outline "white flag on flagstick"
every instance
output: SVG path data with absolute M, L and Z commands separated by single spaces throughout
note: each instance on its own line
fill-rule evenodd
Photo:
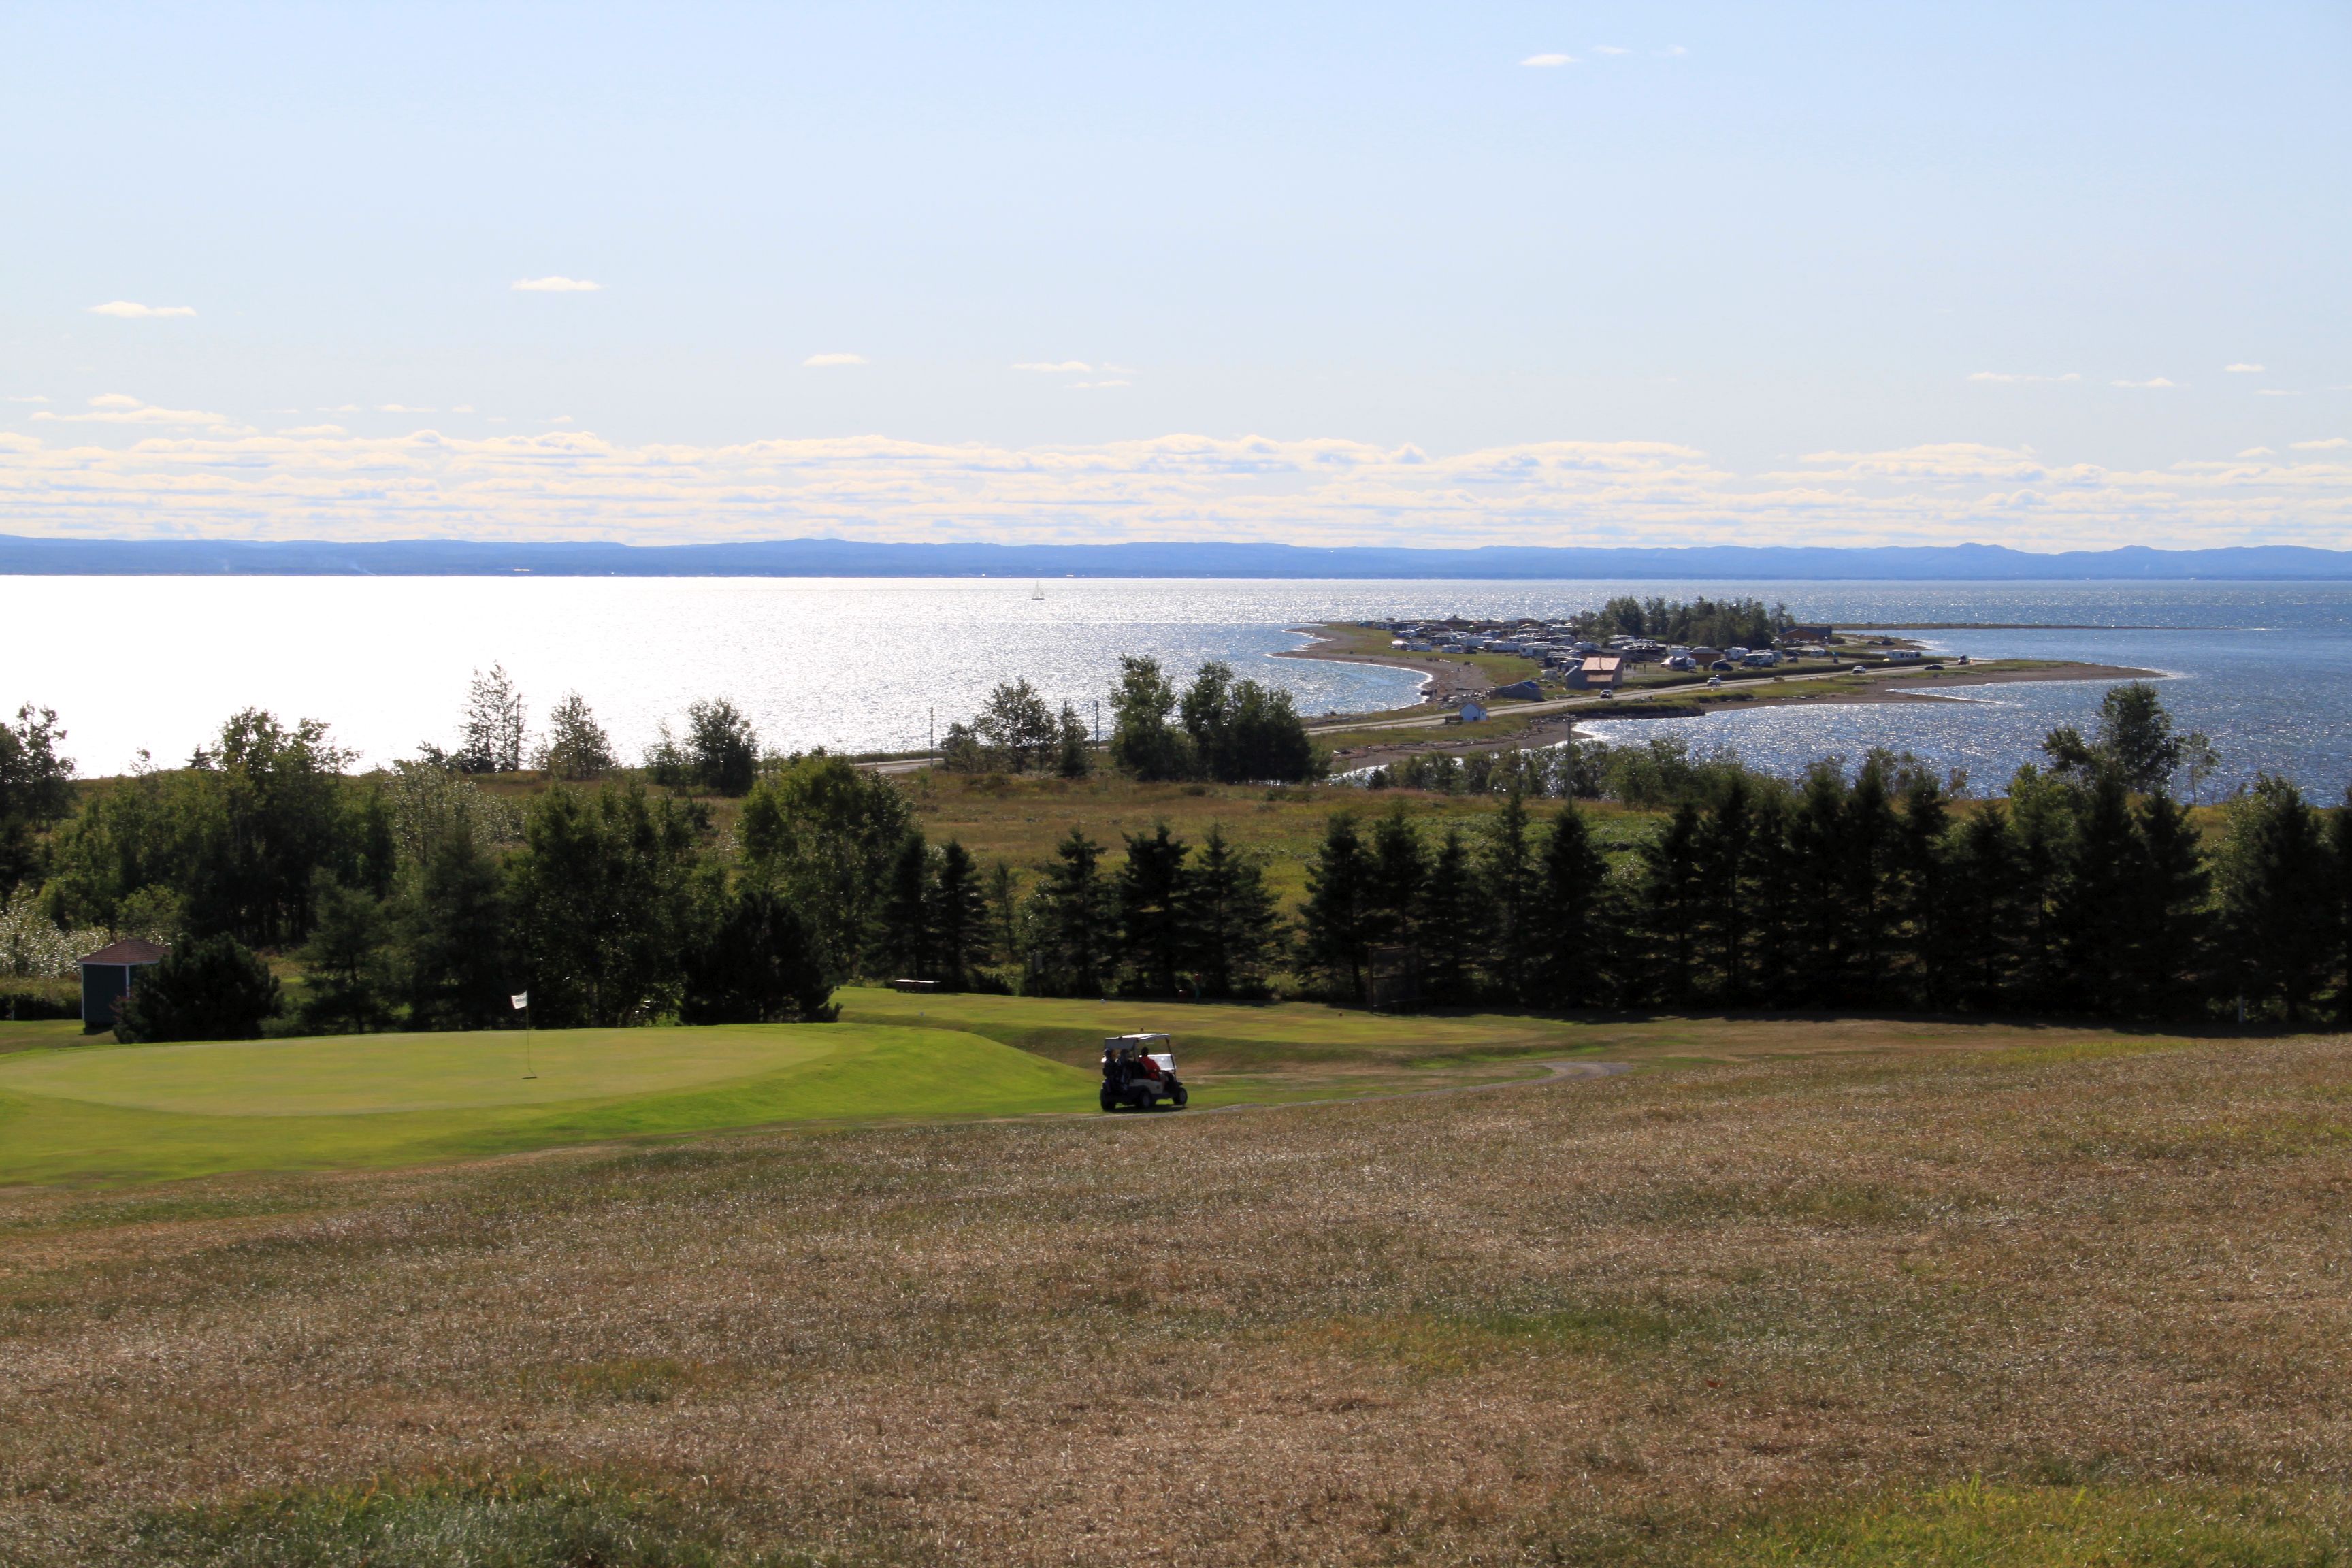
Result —
M 512 994 L 510 998 L 513 1008 L 517 1010 L 521 1010 L 527 1008 L 529 1002 L 529 995 L 527 992 Z

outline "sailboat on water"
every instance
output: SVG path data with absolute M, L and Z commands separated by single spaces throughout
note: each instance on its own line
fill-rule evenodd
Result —
M 1045 597 L 1042 588 L 1042 582 L 1033 582 L 1033 593 L 1032 597 L 1033 601 L 1044 601 Z

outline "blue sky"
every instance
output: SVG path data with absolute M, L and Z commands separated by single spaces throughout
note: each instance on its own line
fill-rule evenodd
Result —
M 320 536 L 1280 538 L 1344 542 L 1989 540 L 2030 545 L 2352 541 L 2352 9 L 2333 5 L 1259 5 L 13 7 L 0 16 L 0 509 L 8 532 Z

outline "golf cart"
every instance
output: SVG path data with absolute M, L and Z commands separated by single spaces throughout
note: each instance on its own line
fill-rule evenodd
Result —
M 1127 1109 L 1149 1110 L 1164 1100 L 1181 1109 L 1188 1101 L 1188 1090 L 1177 1076 L 1169 1036 L 1163 1033 L 1108 1037 L 1104 1042 L 1100 1106 L 1107 1113 Z

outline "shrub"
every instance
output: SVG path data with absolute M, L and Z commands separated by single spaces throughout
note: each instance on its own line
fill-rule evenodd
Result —
M 226 935 L 183 943 L 139 979 L 120 1010 L 116 1037 L 128 1044 L 184 1040 L 259 1038 L 265 1023 L 279 1010 L 279 986 L 264 963 L 239 942 Z

